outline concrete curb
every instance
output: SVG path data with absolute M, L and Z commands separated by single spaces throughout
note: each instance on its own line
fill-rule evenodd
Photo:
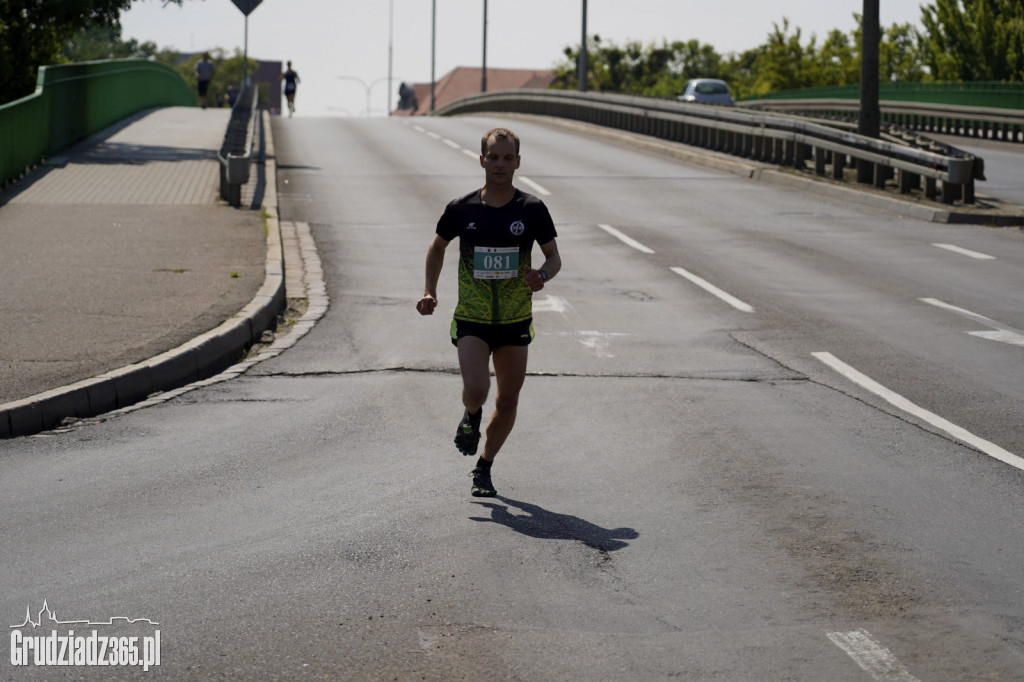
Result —
M 971 210 L 908 200 L 864 187 L 840 184 L 827 179 L 804 176 L 792 171 L 781 170 L 779 166 L 742 159 L 720 152 L 698 148 L 648 136 L 581 122 L 527 114 L 502 114 L 510 116 L 541 121 L 579 130 L 635 147 L 668 155 L 674 158 L 758 181 L 812 192 L 878 208 L 917 219 L 939 223 L 972 224 L 995 227 L 1014 227 L 1024 225 L 1024 207 L 1017 207 L 1009 211 L 987 213 L 982 209 Z
M 286 305 L 283 246 L 277 210 L 276 169 L 269 116 L 264 111 L 263 122 L 267 143 L 264 174 L 267 184 L 262 206 L 267 226 L 265 280 L 255 296 L 241 311 L 215 328 L 175 348 L 141 362 L 107 372 L 101 375 L 5 404 L 0 405 L 0 438 L 27 436 L 57 427 L 67 418 L 83 419 L 126 407 L 147 399 L 151 394 L 171 390 L 214 375 L 239 360 L 250 346 L 259 340 L 264 330 L 273 327 L 278 314 Z

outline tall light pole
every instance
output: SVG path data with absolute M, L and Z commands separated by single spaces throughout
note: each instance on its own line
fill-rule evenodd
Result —
M 483 47 L 481 85 L 481 92 L 487 92 L 487 39 L 488 17 L 488 0 L 483 0 L 483 38 L 482 43 Z
M 436 56 L 436 0 L 432 0 L 431 46 L 431 76 L 430 99 L 430 110 L 432 113 L 435 109 L 435 92 L 436 78 L 435 74 Z
M 878 139 L 880 130 L 879 79 L 879 45 L 880 41 L 879 0 L 863 0 L 861 64 L 860 107 L 858 126 L 858 134 Z M 858 182 L 869 183 L 873 181 L 874 165 L 861 159 L 858 163 L 857 174 Z
M 392 85 L 393 51 L 393 10 L 394 0 L 390 0 L 389 5 L 388 40 L 388 95 L 387 100 L 388 108 L 387 115 L 390 116 L 393 110 L 392 105 Z
M 582 0 L 582 25 L 580 49 L 578 59 L 578 89 L 581 93 L 587 90 L 587 76 L 588 66 L 587 43 L 587 0 Z
M 355 76 L 345 75 L 338 75 L 336 79 L 343 80 L 349 80 L 360 84 L 364 88 L 366 96 L 366 108 L 363 115 L 369 117 L 372 111 L 372 105 L 371 100 L 372 88 L 382 82 L 388 81 L 390 88 L 391 74 L 378 78 L 368 84 L 368 83 L 361 78 Z M 389 104 L 389 110 L 387 115 L 390 115 L 390 101 Z

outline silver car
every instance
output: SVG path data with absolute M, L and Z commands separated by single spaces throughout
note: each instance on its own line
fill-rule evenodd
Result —
M 735 104 L 727 84 L 722 80 L 702 78 L 689 80 L 686 85 L 682 94 L 677 99 L 684 102 L 695 102 L 731 106 Z

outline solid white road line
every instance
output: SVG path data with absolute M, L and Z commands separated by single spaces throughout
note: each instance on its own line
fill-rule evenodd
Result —
M 550 196 L 551 192 L 539 184 L 524 175 L 517 175 L 516 177 L 519 181 L 528 186 L 537 194 L 541 196 Z
M 730 305 L 741 311 L 749 313 L 754 313 L 753 307 L 739 299 L 731 295 L 696 275 L 680 267 L 671 267 L 672 271 L 697 285 L 706 291 L 714 295 Z
M 646 254 L 654 254 L 654 251 L 611 226 L 606 224 L 599 224 L 598 227 L 628 245 Z
M 933 243 L 933 246 L 976 259 L 983 260 L 995 259 L 995 257 L 990 255 L 962 248 L 954 245 L 941 243 Z
M 899 409 L 913 415 L 975 449 L 985 454 L 1020 470 L 1024 470 L 1024 459 L 988 441 L 981 438 L 937 415 L 915 404 L 871 379 L 827 352 L 814 352 L 813 356 L 848 379 L 882 398 Z
M 971 335 L 1014 345 L 1024 345 L 1024 331 L 1006 325 L 987 317 L 933 298 L 922 298 L 921 301 L 940 308 L 948 310 L 991 328 L 996 331 L 981 331 L 967 332 Z
M 866 630 L 861 629 L 856 631 L 846 632 L 826 632 L 827 637 L 854 660 L 872 679 L 878 682 L 918 682 L 918 679 L 909 673 L 892 653 L 873 638 Z

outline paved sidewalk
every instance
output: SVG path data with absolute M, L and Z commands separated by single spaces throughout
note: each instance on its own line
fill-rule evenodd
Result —
M 216 372 L 232 360 L 274 317 L 273 305 L 283 301 L 283 283 L 271 292 L 264 287 L 272 270 L 265 223 L 272 221 L 280 255 L 276 213 L 267 222 L 262 209 L 228 207 L 218 196 L 219 167 L 216 158 L 230 115 L 229 110 L 171 107 L 139 115 L 74 148 L 0 194 L 0 313 L 5 323 L 0 329 L 0 438 L 49 428 L 64 418 L 90 416 L 144 399 L 148 394 Z M 243 193 L 243 206 L 263 195 L 263 170 L 254 163 L 251 183 Z M 79 390 L 57 390 L 83 381 Z

